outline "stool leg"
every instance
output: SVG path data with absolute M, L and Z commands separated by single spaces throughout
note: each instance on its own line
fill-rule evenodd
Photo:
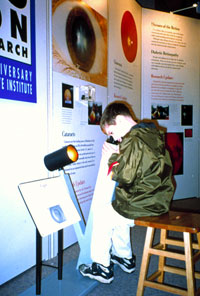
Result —
M 148 270 L 150 256 L 149 253 L 149 248 L 151 248 L 154 236 L 155 229 L 151 227 L 148 227 L 147 229 L 145 242 L 142 259 L 140 270 L 139 280 L 138 283 L 137 292 L 136 296 L 143 296 L 144 290 L 144 282 L 146 278 Z
M 200 232 L 198 232 L 197 235 L 197 239 L 199 247 L 200 250 Z
M 195 294 L 195 288 L 194 273 L 194 269 L 192 257 L 192 241 L 191 234 L 186 232 L 183 233 L 184 239 L 185 257 L 186 264 L 186 268 L 187 284 L 188 296 L 194 296 Z
M 164 266 L 166 261 L 166 257 L 162 256 L 159 256 L 159 259 L 158 268 L 161 274 L 159 275 L 158 280 L 159 283 L 163 283 L 164 279 Z M 166 248 L 166 242 L 167 234 L 167 230 L 163 229 L 161 229 L 160 238 L 160 242 L 163 246 L 163 248 L 161 249 L 165 250 Z

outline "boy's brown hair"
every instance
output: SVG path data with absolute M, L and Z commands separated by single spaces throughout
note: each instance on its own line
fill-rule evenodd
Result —
M 117 101 L 110 103 L 105 109 L 101 117 L 100 126 L 103 131 L 105 126 L 106 125 L 115 125 L 115 120 L 117 116 L 118 115 L 122 115 L 130 117 L 134 118 L 133 117 L 133 115 L 131 111 L 129 106 L 123 102 L 119 102 Z

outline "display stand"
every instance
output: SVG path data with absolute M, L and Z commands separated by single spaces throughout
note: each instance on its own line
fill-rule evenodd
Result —
M 41 286 L 42 270 L 42 266 L 46 266 L 53 267 L 58 269 L 58 280 L 62 280 L 63 264 L 63 229 L 59 230 L 58 233 L 58 267 L 55 267 L 51 265 L 43 264 L 42 261 L 42 238 L 37 228 L 36 229 L 36 295 L 40 295 L 41 293 Z
M 36 295 L 40 295 L 41 293 L 41 282 L 42 266 L 42 237 L 41 237 L 39 232 L 36 227 Z
M 74 268 L 68 272 L 68 276 L 73 276 L 73 279 L 67 277 L 69 286 L 72 282 L 76 287 L 72 287 L 66 293 L 61 281 L 60 283 L 65 294 L 58 294 L 60 295 L 81 296 L 86 295 L 93 288 L 97 285 L 97 282 L 81 276 L 77 271 L 80 264 L 85 263 L 91 263 L 90 251 L 90 247 L 93 224 L 93 217 L 99 208 L 111 202 L 116 184 L 107 174 L 107 160 L 102 157 L 99 170 L 97 181 L 89 215 L 86 226 L 85 220 L 78 201 L 69 175 L 63 171 L 63 175 L 56 177 L 20 184 L 19 189 L 32 218 L 36 226 L 36 295 L 41 295 L 41 286 L 42 264 L 42 250 L 42 237 L 50 234 L 54 232 L 58 232 L 58 280 L 62 279 L 63 265 L 63 229 L 69 225 L 73 225 L 76 234 L 80 249 L 80 252 L 77 264 L 69 265 L 69 268 Z M 60 213 L 60 221 L 55 221 L 57 217 L 52 217 L 50 214 L 52 208 L 62 211 L 62 216 Z M 104 193 L 102 195 L 102 184 L 105 189 Z M 66 271 L 63 276 L 66 281 Z M 56 282 L 54 284 L 54 288 L 58 286 Z M 58 196 L 55 192 L 59 192 Z M 43 204 L 40 203 L 42 199 Z M 46 193 L 42 192 L 43 189 Z
M 70 178 L 68 174 L 64 174 L 64 178 L 61 176 L 28 182 L 19 184 L 19 190 L 36 227 L 36 295 L 41 295 L 41 288 L 42 266 L 46 265 L 47 266 L 54 267 L 53 266 L 42 263 L 42 237 L 49 235 L 56 232 L 58 233 L 58 267 L 54 268 L 58 268 L 58 280 L 62 280 L 63 266 L 63 229 L 70 225 L 76 224 L 80 221 L 81 227 L 77 225 L 77 230 L 80 227 L 84 230 L 85 225 L 73 188 Z M 60 195 L 55 195 L 58 191 Z
M 63 229 L 62 229 L 58 231 L 58 280 L 62 280 L 63 264 Z

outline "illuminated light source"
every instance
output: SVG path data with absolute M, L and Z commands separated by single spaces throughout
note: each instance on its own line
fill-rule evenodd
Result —
M 44 162 L 46 167 L 49 171 L 53 171 L 58 169 L 63 169 L 63 167 L 69 164 L 76 162 L 78 159 L 78 153 L 76 149 L 73 145 L 68 145 L 54 152 L 49 154 L 44 157 Z
M 200 6 L 200 2 L 196 2 L 198 3 L 195 3 L 191 6 L 184 8 L 169 12 L 171 13 L 175 13 L 186 10 L 193 8 L 196 8 L 196 12 L 199 13 Z

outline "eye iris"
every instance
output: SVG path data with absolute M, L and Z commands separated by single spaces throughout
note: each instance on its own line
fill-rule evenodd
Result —
M 79 7 L 74 7 L 71 11 L 68 16 L 66 27 L 66 37 L 67 45 L 72 61 L 76 67 L 84 71 L 88 72 L 91 68 L 93 64 L 95 59 L 96 49 L 96 42 L 94 30 L 90 20 L 87 14 L 83 9 Z

